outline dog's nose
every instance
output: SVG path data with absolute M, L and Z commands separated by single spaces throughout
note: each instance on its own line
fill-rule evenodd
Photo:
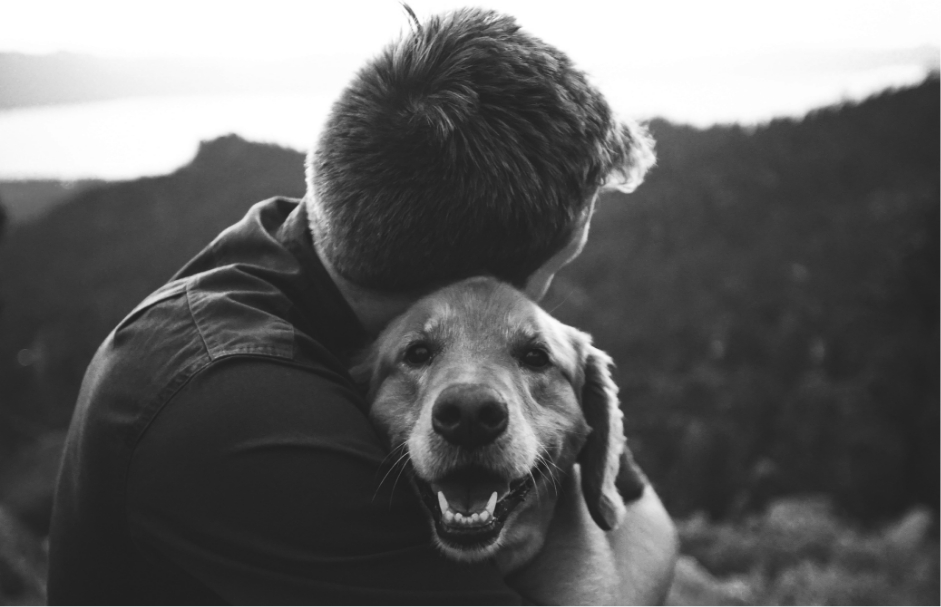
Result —
M 446 388 L 438 397 L 432 409 L 432 424 L 435 431 L 453 444 L 469 448 L 489 444 L 506 430 L 508 423 L 508 413 L 506 404 L 494 391 L 484 386 L 472 384 L 458 384 Z

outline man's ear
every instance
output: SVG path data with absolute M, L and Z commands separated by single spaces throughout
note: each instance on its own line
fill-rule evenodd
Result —
M 611 378 L 612 359 L 605 353 L 589 344 L 585 354 L 582 400 L 583 413 L 591 431 L 579 456 L 579 462 L 581 466 L 582 488 L 588 509 L 596 523 L 605 531 L 614 529 L 625 514 L 625 500 L 632 501 L 642 494 L 646 481 L 634 462 L 626 443 L 623 426 L 623 417 L 617 397 L 618 388 Z

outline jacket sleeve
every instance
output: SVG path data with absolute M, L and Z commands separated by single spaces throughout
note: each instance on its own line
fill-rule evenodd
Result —
M 361 397 L 328 374 L 258 359 L 232 359 L 214 364 L 191 380 L 158 414 L 138 445 L 128 472 L 127 513 L 131 542 L 155 572 L 177 572 L 225 602 L 244 604 L 375 604 L 519 603 L 520 597 L 512 592 L 489 563 L 470 565 L 449 561 L 433 548 L 428 521 L 399 463 L 391 461 L 361 408 Z

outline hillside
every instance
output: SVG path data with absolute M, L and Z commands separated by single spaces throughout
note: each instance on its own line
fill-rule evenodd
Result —
M 91 179 L 65 182 L 56 180 L 42 179 L 27 180 L 0 181 L 0 203 L 6 213 L 11 224 L 31 221 L 41 216 L 55 206 L 72 198 L 87 188 L 103 184 L 103 181 Z
M 939 85 L 933 78 L 919 87 L 883 94 L 860 104 L 817 111 L 800 121 L 778 121 L 750 130 L 730 126 L 699 130 L 655 120 L 651 127 L 658 142 L 659 164 L 639 191 L 625 200 L 609 195 L 602 201 L 585 254 L 558 279 L 546 307 L 563 319 L 586 329 L 614 356 L 634 449 L 676 515 L 704 510 L 715 517 L 739 517 L 780 495 L 821 492 L 835 500 L 839 512 L 867 520 L 894 516 L 916 502 L 938 506 L 938 362 Z M 124 314 L 255 202 L 274 195 L 300 196 L 304 190 L 301 153 L 229 137 L 204 144 L 193 162 L 170 175 L 91 187 L 42 217 L 7 234 L 0 247 L 0 502 L 42 532 L 60 432 L 67 424 L 85 366 L 98 344 Z

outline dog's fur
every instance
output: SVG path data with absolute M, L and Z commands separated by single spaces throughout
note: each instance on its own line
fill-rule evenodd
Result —
M 436 542 L 446 555 L 465 562 L 494 557 L 503 571 L 512 571 L 531 559 L 542 546 L 555 506 L 558 486 L 576 463 L 581 466 L 582 490 L 591 516 L 606 531 L 617 526 L 625 510 L 624 500 L 639 497 L 645 484 L 626 447 L 616 387 L 610 375 L 611 358 L 593 346 L 588 335 L 561 323 L 510 286 L 490 278 L 472 278 L 443 289 L 423 299 L 387 326 L 353 374 L 369 384 L 370 418 L 389 443 L 393 457 L 407 467 L 428 510 Z M 506 404 L 507 428 L 491 442 L 470 448 L 449 441 L 433 427 L 432 409 L 446 390 L 472 390 Z M 493 490 L 501 499 L 488 523 L 467 533 L 446 522 L 437 501 L 438 490 L 465 512 L 478 512 Z M 426 348 L 427 360 L 414 356 L 415 348 Z

